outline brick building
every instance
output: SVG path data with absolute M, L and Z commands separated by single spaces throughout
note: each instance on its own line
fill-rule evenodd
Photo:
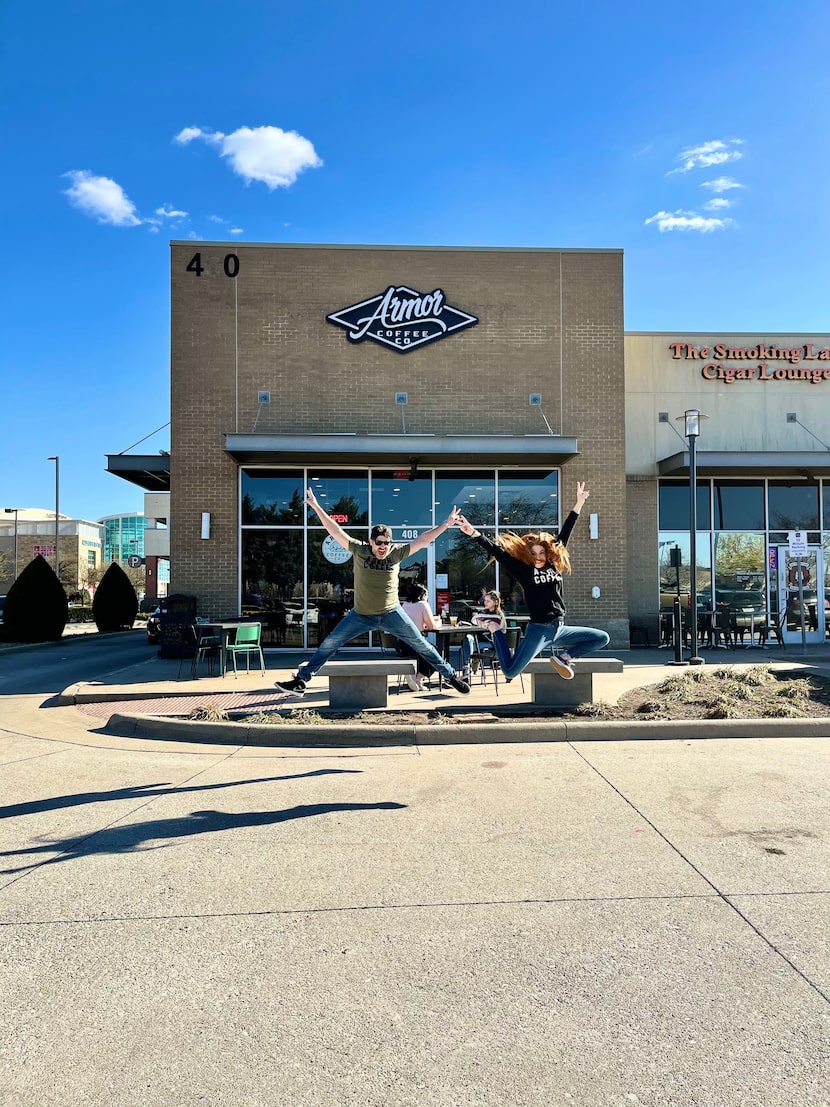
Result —
M 617 645 L 627 641 L 622 255 L 621 251 L 260 245 L 172 243 L 171 590 L 196 594 L 200 611 L 211 614 L 280 606 L 292 613 L 287 644 L 316 644 L 317 626 L 349 604 L 350 567 L 326 557 L 325 533 L 300 504 L 304 487 L 311 484 L 347 529 L 359 535 L 375 522 L 388 522 L 401 539 L 443 520 L 454 502 L 486 529 L 555 529 L 573 503 L 578 479 L 589 485 L 597 539 L 584 519 L 571 541 L 574 571 L 566 590 L 572 618 L 607 629 Z M 427 583 L 435 604 L 463 601 L 495 581 L 495 567 L 470 565 L 469 543 L 455 530 L 404 568 Z M 511 581 L 497 581 L 518 611 L 522 601 Z

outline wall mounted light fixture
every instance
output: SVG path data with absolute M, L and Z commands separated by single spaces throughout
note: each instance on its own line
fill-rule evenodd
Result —
M 406 434 L 405 408 L 408 403 L 408 392 L 395 392 L 395 404 L 401 407 L 402 429 L 402 433 Z
M 541 393 L 529 393 L 529 402 L 530 406 L 538 408 L 546 426 L 548 434 L 553 435 L 554 433 L 542 409 L 542 397 Z

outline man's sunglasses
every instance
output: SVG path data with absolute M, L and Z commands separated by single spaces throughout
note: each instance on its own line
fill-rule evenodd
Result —
M 382 546 L 388 546 L 392 543 L 390 539 L 372 539 L 372 541 L 375 545 Z

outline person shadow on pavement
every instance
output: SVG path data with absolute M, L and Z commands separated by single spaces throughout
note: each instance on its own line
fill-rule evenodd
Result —
M 9 875 L 37 867 L 94 855 L 116 855 L 168 847 L 149 843 L 245 828 L 275 825 L 296 819 L 343 812 L 402 810 L 406 804 L 389 801 L 374 803 L 325 803 L 300 805 L 282 810 L 246 813 L 233 813 L 210 810 L 195 811 L 186 816 L 148 821 L 107 828 L 80 836 L 15 850 L 0 851 L 0 857 L 36 857 L 48 854 L 56 855 L 28 865 L 0 870 L 0 874 Z
M 71 794 L 0 806 L 0 819 L 41 813 L 94 803 L 135 799 L 140 800 L 165 796 L 233 788 L 245 785 L 297 780 L 327 775 L 358 774 L 364 771 L 359 769 L 326 768 L 300 773 L 198 785 L 172 785 L 168 782 L 129 786 L 108 791 Z

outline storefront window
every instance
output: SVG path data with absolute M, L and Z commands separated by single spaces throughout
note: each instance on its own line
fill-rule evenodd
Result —
M 445 574 L 450 595 L 452 613 L 463 618 L 474 608 L 478 606 L 482 591 L 496 588 L 496 572 L 494 563 L 488 564 L 488 554 L 478 543 L 464 535 L 460 530 L 454 528 L 440 535 L 435 543 L 436 576 Z M 493 529 L 482 531 L 493 538 Z
M 764 536 L 759 534 L 718 533 L 714 535 L 715 549 L 715 605 L 728 605 L 731 610 L 750 611 L 759 614 L 766 610 L 766 600 L 764 546 Z
M 507 528 L 534 526 L 552 528 L 558 527 L 560 519 L 559 504 L 559 471 L 540 472 L 503 470 L 498 473 L 498 524 Z
M 477 527 L 493 527 L 495 515 L 495 479 L 493 470 L 461 472 L 436 471 L 435 490 L 435 518 L 436 524 L 444 520 L 456 504 L 470 522 Z
M 372 523 L 384 523 L 394 528 L 432 527 L 432 472 L 428 471 L 414 474 L 414 480 L 409 480 L 409 471 L 402 470 L 397 472 L 373 471 L 371 475 L 372 507 Z
M 778 481 L 770 480 L 768 487 L 769 511 L 769 528 L 784 531 L 819 529 L 818 483 Z
M 714 484 L 713 508 L 714 512 L 714 526 L 716 530 L 731 530 L 736 531 L 761 530 L 765 529 L 764 506 L 764 481 L 738 481 L 716 480 Z
M 248 530 L 242 532 L 242 587 L 241 606 L 243 615 L 257 616 L 263 623 L 263 638 L 266 645 L 302 647 L 303 643 L 303 631 L 306 614 L 303 593 L 303 533 L 299 529 L 279 531 Z
M 304 512 L 303 471 L 261 470 L 242 470 L 242 525 L 302 525 Z
M 309 470 L 309 484 L 323 509 L 346 529 L 358 526 L 367 526 L 369 519 L 369 480 L 367 471 L 322 470 L 318 468 Z M 312 516 L 310 523 L 315 522 Z
M 690 537 L 688 531 L 659 532 L 660 610 L 666 610 L 671 608 L 678 589 L 678 580 L 681 600 L 685 607 L 688 603 L 691 584 L 690 559 Z M 697 563 L 696 582 L 698 597 L 698 606 L 709 608 L 711 604 L 711 551 L 710 534 L 698 532 L 696 544 L 696 559 Z M 680 565 L 676 569 L 671 563 L 671 550 L 676 547 L 680 548 Z
M 333 549 L 331 542 L 326 545 L 327 534 L 323 529 L 310 528 L 308 532 L 308 601 L 309 611 L 308 648 L 316 648 L 351 608 L 353 604 L 353 587 L 354 573 L 352 555 L 341 561 L 342 555 L 335 551 L 336 561 L 331 561 L 325 556 L 324 549 Z M 364 528 L 349 527 L 349 534 L 357 540 L 368 541 L 368 531 Z M 354 640 L 352 646 L 368 646 L 368 634 Z
M 670 531 L 690 530 L 690 493 L 689 482 L 667 481 L 661 480 L 659 486 L 659 529 Z M 707 529 L 710 525 L 710 490 L 709 481 L 697 483 L 697 527 Z

